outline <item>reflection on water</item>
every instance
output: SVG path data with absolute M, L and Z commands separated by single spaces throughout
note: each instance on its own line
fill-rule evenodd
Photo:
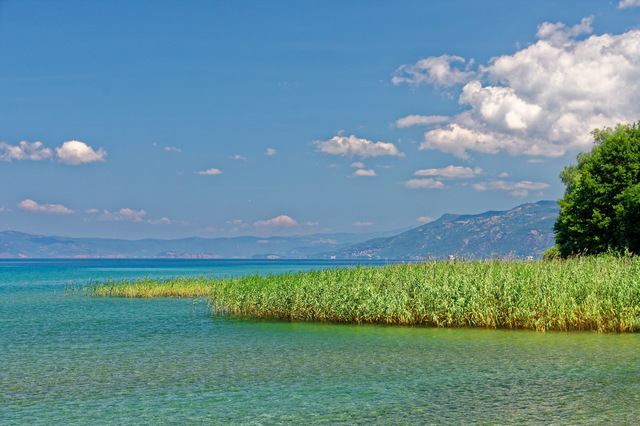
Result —
M 542 333 L 523 331 L 366 326 L 234 320 L 211 316 L 199 300 L 169 300 L 93 299 L 80 296 L 66 297 L 55 288 L 65 280 L 50 269 L 49 274 L 57 284 L 46 285 L 47 266 L 32 266 L 28 269 L 0 270 L 0 424 L 45 423 L 57 424 L 118 423 L 185 423 L 204 422 L 240 424 L 304 423 L 337 424 L 514 423 L 634 423 L 640 416 L 640 334 Z M 63 274 L 80 281 L 85 273 L 69 264 Z M 43 277 L 39 287 L 27 285 L 33 276 Z M 107 266 L 102 277 L 115 272 Z M 242 272 L 242 264 L 235 266 L 235 273 Z M 96 279 L 94 269 L 88 277 Z

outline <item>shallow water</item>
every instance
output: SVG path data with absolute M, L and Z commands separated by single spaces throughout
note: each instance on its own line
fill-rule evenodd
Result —
M 275 273 L 332 266 L 324 262 L 133 261 L 105 260 L 97 261 L 0 261 L 0 424 L 169 424 L 173 423 L 264 424 L 320 424 L 541 423 L 630 424 L 640 419 L 640 334 L 548 333 L 499 330 L 422 328 L 233 320 L 210 315 L 202 301 L 186 299 L 108 299 L 64 295 L 64 285 L 81 285 L 91 280 L 179 275 L 234 275 L 248 273 Z

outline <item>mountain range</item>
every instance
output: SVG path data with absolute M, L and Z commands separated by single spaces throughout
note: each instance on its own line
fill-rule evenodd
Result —
M 227 238 L 200 238 L 196 237 L 170 240 L 158 239 L 147 239 L 135 240 L 100 238 L 73 238 L 67 237 L 35 235 L 14 231 L 0 232 L 0 258 L 191 258 L 213 259 L 218 258 L 313 258 L 316 253 L 342 248 L 371 238 L 394 235 L 399 232 L 359 234 L 339 233 L 284 237 L 263 237 L 247 236 Z
M 545 250 L 554 245 L 554 235 L 553 226 L 559 214 L 559 205 L 554 201 L 540 201 L 536 203 L 523 204 L 507 211 L 490 211 L 475 215 L 462 215 L 446 214 L 434 221 L 391 237 L 378 238 L 322 254 L 322 258 L 349 259 L 405 259 L 409 260 L 436 259 L 453 256 L 468 259 L 482 259 L 492 257 L 540 258 Z
M 545 250 L 554 244 L 553 225 L 559 213 L 559 207 L 555 201 L 542 201 L 535 203 L 524 204 L 507 211 L 491 211 L 475 215 L 463 215 L 445 214 L 437 220 L 412 229 L 385 233 L 358 234 L 340 233 L 285 237 L 279 237 L 187 238 L 170 240 L 156 239 L 131 240 L 98 238 L 75 238 L 35 235 L 14 231 L 0 232 L 0 258 L 315 258 L 338 259 L 399 259 L 414 260 L 443 258 L 453 256 L 468 258 L 485 258 L 495 256 L 511 256 L 519 258 L 539 258 Z

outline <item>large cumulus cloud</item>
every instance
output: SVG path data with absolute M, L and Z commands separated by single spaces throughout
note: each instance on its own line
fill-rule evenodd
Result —
M 449 78 L 444 63 L 473 63 L 462 58 L 445 56 L 439 61 L 422 60 L 412 66 L 404 65 L 397 70 L 393 82 L 447 86 L 457 83 L 460 91 L 457 101 L 467 109 L 449 120 L 446 125 L 437 125 L 426 132 L 419 149 L 435 149 L 464 158 L 472 151 L 487 153 L 507 152 L 513 155 L 561 156 L 570 151 L 589 150 L 592 143 L 591 130 L 620 123 L 634 122 L 640 118 L 640 84 L 640 30 L 633 30 L 617 35 L 608 34 L 584 36 L 592 32 L 592 18 L 585 18 L 579 24 L 569 27 L 562 23 L 543 23 L 537 28 L 537 42 L 512 54 L 497 57 L 473 71 L 449 67 Z

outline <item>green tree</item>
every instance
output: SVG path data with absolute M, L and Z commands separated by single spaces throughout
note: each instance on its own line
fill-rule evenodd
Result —
M 559 217 L 555 224 L 556 240 L 561 255 L 565 257 L 574 254 L 595 254 L 608 251 L 640 253 L 640 122 L 628 125 L 618 125 L 615 129 L 607 128 L 592 131 L 595 143 L 591 152 L 578 154 L 576 165 L 571 165 L 564 169 L 560 176 L 566 188 L 564 196 L 559 202 L 561 208 Z

